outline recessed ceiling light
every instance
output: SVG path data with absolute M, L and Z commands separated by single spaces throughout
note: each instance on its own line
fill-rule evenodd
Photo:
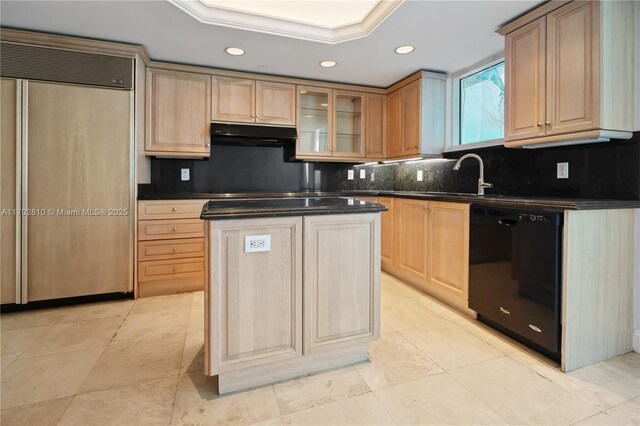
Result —
M 329 68 L 333 67 L 337 65 L 337 62 L 336 62 L 332 60 L 326 60 L 322 61 L 318 64 L 322 67 Z
M 226 53 L 227 53 L 234 56 L 240 56 L 245 54 L 245 52 L 243 49 L 236 47 L 228 47 L 225 49 Z
M 411 53 L 412 52 L 415 50 L 415 47 L 411 45 L 402 45 L 404 46 L 400 46 L 395 49 L 395 53 L 402 55 Z

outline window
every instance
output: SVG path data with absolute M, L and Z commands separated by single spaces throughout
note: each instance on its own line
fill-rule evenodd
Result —
M 503 139 L 504 135 L 504 61 L 503 61 L 459 79 L 459 141 L 460 145 Z

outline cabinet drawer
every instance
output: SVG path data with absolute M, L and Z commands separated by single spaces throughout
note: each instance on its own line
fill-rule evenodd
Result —
M 203 257 L 205 252 L 205 243 L 203 238 L 198 238 L 188 239 L 149 241 L 140 241 L 138 244 L 138 260 L 143 261 L 188 258 L 199 257 Z
M 182 278 L 197 277 L 201 277 L 204 279 L 205 260 L 203 256 L 202 258 L 190 259 L 163 260 L 157 261 L 144 261 L 138 263 L 138 282 Z
M 173 239 L 178 238 L 193 238 L 204 237 L 204 221 L 200 220 L 147 220 L 138 222 L 138 241 L 149 240 Z
M 138 201 L 138 220 L 169 219 L 194 219 L 199 218 L 206 200 L 167 200 L 157 201 Z

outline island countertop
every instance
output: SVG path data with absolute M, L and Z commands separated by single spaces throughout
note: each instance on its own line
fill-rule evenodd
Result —
M 336 197 L 304 197 L 302 198 L 260 199 L 230 200 L 210 200 L 204 206 L 200 218 L 206 220 L 216 220 L 273 217 L 318 215 L 337 214 L 375 213 L 388 210 L 380 204 Z

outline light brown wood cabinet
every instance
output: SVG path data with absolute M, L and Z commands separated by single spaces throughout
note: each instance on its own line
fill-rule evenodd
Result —
M 386 207 L 387 211 L 381 213 L 381 258 L 382 266 L 391 265 L 393 264 L 395 259 L 394 252 L 394 199 L 389 197 L 379 197 L 378 202 Z
M 146 133 L 145 154 L 152 155 L 182 157 L 206 157 L 210 155 L 211 80 L 210 75 L 151 68 L 147 68 L 146 79 Z
M 420 282 L 426 282 L 428 275 L 428 248 L 429 214 L 428 215 L 429 202 L 420 200 L 397 198 L 394 201 L 394 219 L 396 243 L 396 247 L 395 258 L 397 267 L 405 274 L 411 276 Z
M 137 287 L 136 296 L 143 297 L 204 289 L 207 248 L 205 224 L 199 217 L 203 206 L 206 200 L 151 200 L 138 202 L 137 263 Z
M 445 144 L 444 137 L 445 115 L 445 96 L 446 76 L 440 74 L 421 72 L 418 78 L 412 77 L 402 86 L 391 92 L 388 96 L 387 145 L 387 158 L 399 158 L 417 156 L 440 155 L 444 150 Z
M 218 121 L 291 126 L 295 125 L 296 101 L 296 94 L 295 85 L 291 84 L 228 77 L 212 76 L 213 91 L 212 98 L 212 121 Z
M 558 143 L 574 139 L 595 139 L 603 137 L 629 138 L 634 128 L 633 107 L 634 91 L 634 29 L 634 2 L 588 1 L 573 1 L 527 23 L 527 15 L 521 18 L 523 25 L 515 29 L 507 28 L 505 39 L 505 145 L 514 147 L 546 143 Z
M 386 158 L 387 148 L 387 134 L 386 130 L 387 122 L 387 95 L 367 93 L 365 96 L 365 136 L 364 143 L 366 151 L 366 155 L 367 159 L 382 159 Z

